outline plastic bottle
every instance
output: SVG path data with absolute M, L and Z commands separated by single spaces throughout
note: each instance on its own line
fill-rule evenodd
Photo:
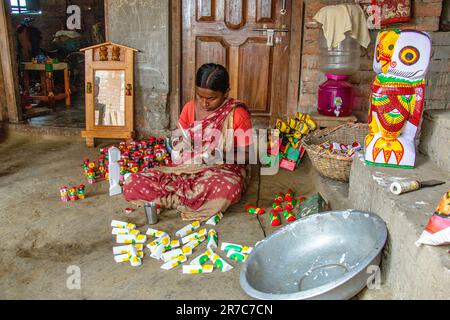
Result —
M 358 71 L 360 67 L 360 61 L 361 51 L 359 42 L 348 35 L 346 37 L 336 48 L 328 48 L 326 39 L 321 31 L 320 42 L 320 46 L 321 52 L 319 61 L 320 69 L 323 73 L 328 74 L 347 75 L 351 75 Z

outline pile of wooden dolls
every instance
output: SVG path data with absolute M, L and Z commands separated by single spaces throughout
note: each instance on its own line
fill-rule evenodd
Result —
M 306 151 L 301 145 L 302 139 L 313 131 L 317 130 L 317 125 L 308 114 L 296 113 L 294 117 L 288 118 L 285 122 L 278 118 L 276 125 L 277 132 L 274 140 L 273 135 L 269 135 L 269 140 L 268 153 L 270 158 L 270 165 L 272 166 L 274 161 L 279 161 L 281 168 L 293 171 L 298 167 Z

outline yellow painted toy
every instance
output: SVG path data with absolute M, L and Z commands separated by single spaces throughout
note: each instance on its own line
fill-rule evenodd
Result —
M 294 149 L 298 149 L 302 138 L 318 128 L 315 122 L 314 122 L 309 114 L 297 113 L 292 118 L 288 118 L 285 122 L 279 119 L 277 119 L 276 127 L 280 132 L 286 136 L 289 142 Z

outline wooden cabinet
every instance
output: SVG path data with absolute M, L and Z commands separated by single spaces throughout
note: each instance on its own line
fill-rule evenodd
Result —
M 86 130 L 82 132 L 82 137 L 86 139 L 88 147 L 95 147 L 95 138 L 130 139 L 134 138 L 134 64 L 135 54 L 138 50 L 110 42 L 101 44 L 80 50 L 85 52 L 85 67 L 86 69 L 85 78 Z

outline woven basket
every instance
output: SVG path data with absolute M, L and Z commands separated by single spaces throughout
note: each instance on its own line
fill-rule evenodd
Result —
M 303 139 L 302 144 L 307 151 L 313 165 L 321 175 L 336 180 L 347 182 L 349 181 L 351 168 L 353 159 L 339 155 L 322 154 L 319 145 L 326 142 L 331 143 L 335 142 L 343 144 L 352 144 L 355 142 L 359 142 L 363 147 L 368 131 L 368 124 L 345 124 L 334 128 L 329 128 L 315 132 Z

